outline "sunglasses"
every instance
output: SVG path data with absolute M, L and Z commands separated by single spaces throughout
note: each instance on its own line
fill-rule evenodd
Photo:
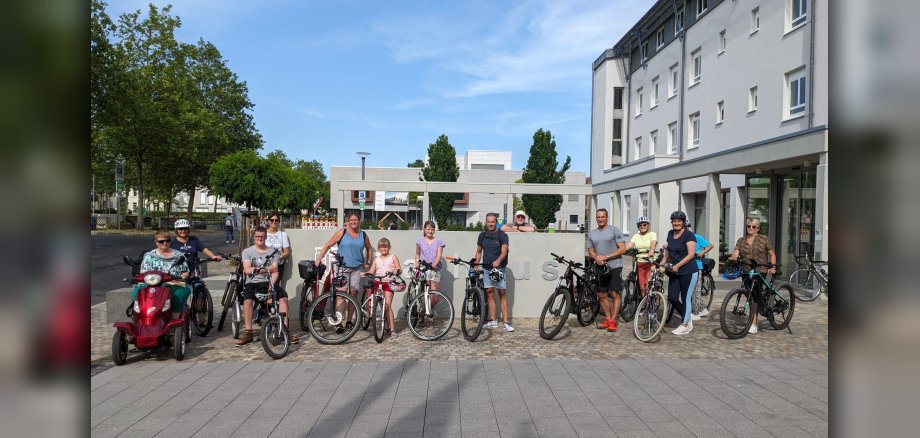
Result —
M 156 240 L 157 243 L 161 244 L 170 243 L 171 241 L 171 239 L 163 239 L 161 240 Z
M 749 225 L 747 225 L 747 228 L 750 229 L 759 229 L 759 226 Z
M 268 219 L 268 222 L 279 222 L 279 219 Z

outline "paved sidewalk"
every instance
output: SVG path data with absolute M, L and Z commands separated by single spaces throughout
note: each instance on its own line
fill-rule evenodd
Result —
M 213 436 L 278 437 L 525 437 L 760 436 L 826 436 L 828 432 L 828 367 L 826 359 L 746 359 L 581 360 L 561 359 L 458 361 L 284 362 L 148 362 L 110 369 L 91 378 L 91 434 L 98 437 L 209 437 Z

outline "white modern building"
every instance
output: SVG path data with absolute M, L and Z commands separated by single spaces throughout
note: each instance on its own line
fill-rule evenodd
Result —
M 614 46 L 601 54 L 593 64 L 591 168 L 594 198 L 593 207 L 609 209 L 613 223 L 634 233 L 636 216 L 649 215 L 660 237 L 670 229 L 668 218 L 672 210 L 685 210 L 698 231 L 714 242 L 726 241 L 730 252 L 736 239 L 744 234 L 744 217 L 759 217 L 783 264 L 794 265 L 793 254 L 808 252 L 819 258 L 827 255 L 828 155 L 828 1 L 806 0 L 659 0 Z
M 186 212 L 190 201 L 193 205 L 193 211 L 202 213 L 209 212 L 231 212 L 235 207 L 245 209 L 245 207 L 237 204 L 226 201 L 225 199 L 212 194 L 206 189 L 203 188 L 198 190 L 191 196 L 184 192 L 177 193 L 172 206 L 172 211 L 177 212 Z M 139 198 L 136 190 L 126 190 L 126 200 L 127 208 L 134 212 L 138 211 L 138 204 Z M 148 197 L 145 201 L 147 211 L 154 211 L 152 210 L 164 211 L 165 207 L 161 203 L 158 205 Z M 111 196 L 107 201 L 99 203 L 114 206 L 116 202 L 115 196 Z M 99 208 L 103 208 L 101 204 Z
M 476 169 L 485 170 L 511 170 L 512 164 L 512 151 L 469 150 L 463 155 L 456 155 L 456 161 L 460 170 L 472 170 Z

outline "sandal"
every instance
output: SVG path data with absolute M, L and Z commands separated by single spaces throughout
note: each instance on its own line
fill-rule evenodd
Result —
M 252 330 L 244 330 L 239 339 L 234 342 L 237 347 L 245 345 L 249 343 L 253 342 L 253 334 Z

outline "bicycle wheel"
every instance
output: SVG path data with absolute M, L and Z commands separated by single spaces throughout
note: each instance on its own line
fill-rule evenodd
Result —
M 599 313 L 600 305 L 597 296 L 593 291 L 581 286 L 576 301 L 576 316 L 578 321 L 581 326 L 587 326 L 593 323 Z
M 244 322 L 243 320 L 242 303 L 240 303 L 238 298 L 234 299 L 231 305 L 232 312 L 231 319 L 231 331 L 233 339 L 238 339 Z
M 453 324 L 454 312 L 453 304 L 446 296 L 439 292 L 435 291 L 429 291 L 428 296 L 430 301 L 435 301 L 430 298 L 438 297 L 437 303 L 430 306 L 430 310 L 425 304 L 425 294 L 420 295 L 413 300 L 409 308 L 409 314 L 416 316 L 408 318 L 408 325 L 411 332 L 420 339 L 429 341 L 436 340 L 440 338 L 449 331 Z
M 475 341 L 481 333 L 485 319 L 486 312 L 484 298 L 484 292 L 478 288 L 471 288 L 466 291 L 465 298 L 461 307 L 461 330 L 465 339 L 471 342 Z
M 226 317 L 232 306 L 232 305 L 236 289 L 237 280 L 231 280 L 226 283 L 224 294 L 221 299 L 222 311 L 217 330 L 222 332 L 226 318 Z
M 623 321 L 628 323 L 633 320 L 638 305 L 639 297 L 638 298 L 639 293 L 637 281 L 635 279 L 629 278 L 626 282 L 621 297 L 622 304 L 621 307 L 620 316 Z
M 720 324 L 723 331 L 730 339 L 736 339 L 743 338 L 748 332 L 753 320 L 754 315 L 752 309 L 753 304 L 751 293 L 749 290 L 743 287 L 736 287 L 727 294 L 721 306 Z
M 704 274 L 700 281 L 702 289 L 701 288 L 700 294 L 702 298 L 703 307 L 708 310 L 711 309 L 711 304 L 714 296 L 715 290 L 715 285 L 713 277 L 709 274 Z
M 808 269 L 803 268 L 795 270 L 790 276 L 788 283 L 798 297 L 804 301 L 811 301 L 816 299 L 821 293 L 821 283 L 817 276 L 813 272 Z
M 337 300 L 344 300 L 344 307 L 340 311 L 336 305 L 336 310 L 331 314 L 327 314 L 323 311 L 323 318 L 313 319 L 311 316 L 308 329 L 312 336 L 321 344 L 332 345 L 344 343 L 357 332 L 361 323 L 362 313 L 356 298 L 346 292 L 336 293 Z M 323 303 L 332 297 L 331 291 L 321 295 L 312 302 L 308 310 L 308 315 L 313 315 L 319 303 Z
M 274 359 L 280 359 L 287 355 L 290 349 L 291 343 L 290 335 L 287 329 L 283 326 L 280 316 L 272 316 L 262 326 L 260 335 L 262 345 L 267 354 Z
M 308 323 L 311 317 L 309 310 L 311 302 L 310 297 L 310 291 L 305 283 L 302 289 L 300 304 L 299 309 L 299 318 L 300 326 L 303 331 L 308 331 Z
M 213 320 L 213 304 L 210 292 L 203 284 L 200 288 L 196 288 L 193 294 L 192 304 L 190 309 L 191 313 L 191 318 L 196 334 L 201 337 L 206 336 L 210 331 Z
M 795 306 L 795 295 L 791 286 L 787 283 L 775 288 L 775 292 L 771 292 L 767 299 L 768 315 L 773 315 L 767 319 L 772 327 L 777 330 L 781 330 L 787 327 L 793 315 Z
M 539 324 L 539 331 L 541 338 L 549 340 L 556 336 L 565 324 L 571 309 L 572 298 L 569 290 L 564 287 L 558 287 L 554 292 L 547 300 L 541 313 Z
M 374 296 L 372 299 L 373 304 L 371 313 L 373 320 L 373 326 L 374 338 L 377 343 L 381 343 L 384 338 L 385 322 L 386 324 L 385 304 L 383 298 Z
M 372 321 L 373 317 L 373 302 L 372 295 L 368 293 L 363 294 L 365 297 L 363 301 L 361 306 L 363 321 L 362 330 L 368 330 Z
M 634 332 L 637 339 L 643 342 L 650 342 L 656 339 L 664 327 L 669 305 L 665 295 L 657 291 L 650 291 L 640 300 L 633 320 Z

